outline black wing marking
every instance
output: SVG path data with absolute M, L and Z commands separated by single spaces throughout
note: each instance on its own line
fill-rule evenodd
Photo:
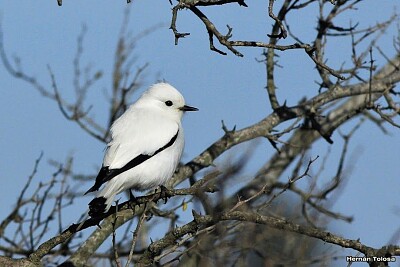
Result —
M 141 154 L 137 156 L 127 163 L 127 164 L 120 168 L 115 169 L 111 169 L 110 170 L 108 166 L 102 166 L 96 178 L 95 184 L 85 193 L 85 195 L 89 193 L 89 192 L 98 191 L 101 186 L 101 185 L 110 180 L 116 176 L 142 163 L 164 150 L 169 147 L 173 145 L 177 138 L 178 137 L 179 129 L 176 133 L 168 143 L 154 152 L 152 155 Z

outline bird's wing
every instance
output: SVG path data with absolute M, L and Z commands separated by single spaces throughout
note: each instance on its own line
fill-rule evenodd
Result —
M 86 192 L 86 193 L 98 190 L 102 184 L 108 181 L 119 174 L 137 166 L 167 148 L 173 145 L 178 135 L 179 129 L 179 123 L 160 117 L 159 115 L 139 110 L 129 110 L 116 121 L 111 128 L 111 133 L 112 139 L 108 145 L 102 167 L 97 175 L 95 185 Z
M 141 155 L 152 155 L 159 149 L 165 146 L 177 134 L 179 127 L 179 123 L 166 118 L 156 113 L 152 113 L 147 110 L 135 109 L 137 110 L 129 110 L 120 117 L 113 125 L 111 129 L 111 133 L 112 139 L 108 145 L 109 147 L 104 159 L 103 164 L 104 166 L 108 166 L 112 169 L 121 168 L 135 157 Z

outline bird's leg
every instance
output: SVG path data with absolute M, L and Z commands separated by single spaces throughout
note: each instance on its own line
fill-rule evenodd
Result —
M 163 185 L 158 186 L 160 187 L 160 199 L 163 199 L 164 200 L 164 204 L 167 203 L 168 198 L 172 197 L 172 193 L 171 190 L 170 190 Z
M 133 189 L 129 189 L 130 202 L 136 202 L 137 200 L 137 198 L 133 195 L 132 190 Z
M 135 207 L 137 204 L 137 199 L 133 194 L 131 189 L 127 190 L 129 191 L 129 201 L 128 205 L 130 208 L 131 209 L 134 211 L 135 211 Z

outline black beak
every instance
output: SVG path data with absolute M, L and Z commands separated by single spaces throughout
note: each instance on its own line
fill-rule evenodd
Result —
M 180 108 L 180 110 L 185 111 L 198 111 L 198 108 L 193 107 L 186 105 L 184 105 L 184 106 Z

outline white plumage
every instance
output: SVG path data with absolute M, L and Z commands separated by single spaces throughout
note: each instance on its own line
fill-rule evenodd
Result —
M 95 185 L 91 188 L 86 193 L 98 190 L 102 184 L 106 184 L 96 198 L 89 203 L 89 214 L 93 216 L 108 211 L 116 195 L 123 191 L 130 189 L 141 191 L 156 187 L 163 184 L 172 177 L 182 155 L 184 144 L 184 135 L 181 123 L 181 119 L 184 111 L 194 111 L 198 109 L 186 105 L 183 96 L 173 87 L 166 83 L 159 83 L 152 86 L 111 125 L 111 140 L 108 144 L 101 169 L 96 179 Z

